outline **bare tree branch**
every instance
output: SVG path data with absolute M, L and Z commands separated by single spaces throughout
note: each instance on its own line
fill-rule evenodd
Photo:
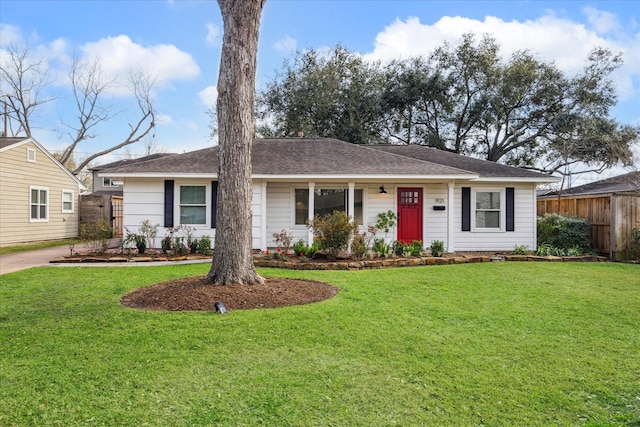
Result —
M 140 116 L 136 123 L 129 123 L 129 127 L 130 131 L 120 143 L 99 152 L 92 154 L 79 164 L 73 172 L 77 173 L 93 160 L 99 157 L 135 143 L 141 140 L 151 133 L 155 126 L 155 113 L 152 102 L 152 91 L 154 80 L 143 72 L 131 73 L 130 80 L 130 89 L 136 99 Z
M 101 106 L 101 101 L 106 91 L 114 85 L 114 80 L 104 81 L 100 61 L 95 59 L 87 64 L 75 57 L 70 65 L 69 76 L 76 105 L 78 117 L 75 126 L 65 123 L 61 123 L 71 130 L 69 134 L 71 142 L 61 155 L 60 160 L 63 164 L 68 164 L 78 144 L 85 140 L 94 138 L 93 128 L 113 117 L 114 113 L 111 112 L 109 107 Z
M 41 105 L 54 100 L 52 96 L 45 96 L 43 92 L 52 82 L 48 79 L 49 69 L 48 63 L 43 59 L 36 59 L 28 42 L 20 43 L 2 44 L 3 59 L 0 63 L 0 93 L 6 108 L 11 128 L 15 122 L 17 128 L 11 130 L 12 136 L 19 136 L 23 134 L 28 137 L 32 136 L 30 119 L 34 111 Z M 9 128 L 3 131 L 9 133 Z

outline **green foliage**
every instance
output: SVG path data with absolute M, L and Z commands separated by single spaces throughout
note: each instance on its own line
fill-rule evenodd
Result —
M 413 240 L 409 248 L 410 254 L 413 256 L 421 256 L 423 252 L 423 246 L 422 241 L 417 240 Z
M 376 256 L 385 256 L 391 252 L 391 245 L 386 243 L 384 239 L 382 238 L 374 238 L 373 245 L 372 249 Z
M 536 255 L 541 256 L 557 256 L 561 257 L 566 256 L 579 256 L 587 254 L 593 251 L 586 251 L 579 247 L 560 248 L 546 243 L 538 246 L 536 251 Z
M 431 242 L 430 251 L 432 256 L 437 257 L 442 257 L 444 254 L 444 242 L 439 240 L 435 240 Z
M 95 223 L 86 223 L 81 225 L 80 230 L 80 236 L 89 251 L 90 252 L 102 254 L 108 249 L 108 241 L 112 234 L 112 228 L 109 222 L 105 220 L 101 220 Z
M 583 252 L 587 252 L 591 251 L 591 246 L 589 234 L 590 226 L 587 221 L 581 218 L 571 217 L 558 214 L 547 214 L 542 217 L 538 217 L 537 222 L 537 233 L 538 245 L 547 245 L 564 250 L 575 247 L 580 248 Z
M 410 252 L 410 245 L 406 244 L 404 244 L 396 240 L 392 242 L 391 249 L 392 253 L 397 256 L 408 256 Z
M 303 256 L 309 258 L 313 257 L 313 256 L 318 250 L 322 249 L 320 242 L 315 238 L 311 246 L 306 245 L 305 241 L 301 239 L 297 241 L 299 242 L 294 243 L 293 248 L 295 255 L 299 256 Z
M 513 254 L 518 255 L 525 255 L 529 253 L 529 249 L 527 245 L 517 245 L 514 247 Z
M 126 235 L 123 241 L 123 245 L 133 244 L 137 249 L 139 254 L 144 254 L 147 248 L 153 248 L 155 243 L 155 239 L 157 235 L 157 231 L 159 226 L 158 224 L 152 225 L 150 220 L 144 220 L 139 228 L 137 233 L 132 233 L 129 229 L 125 227 Z
M 210 236 L 206 235 L 204 235 L 199 238 L 198 252 L 205 255 L 209 255 L 212 253 L 211 246 L 211 240 Z
M 587 170 L 600 169 L 618 162 L 626 164 L 632 161 L 632 146 L 640 135 L 640 127 L 620 124 L 609 114 L 617 99 L 612 77 L 622 64 L 622 56 L 604 48 L 595 48 L 587 56 L 582 72 L 568 75 L 551 62 L 544 61 L 534 52 L 523 50 L 505 56 L 492 36 L 479 37 L 467 32 L 455 43 L 445 43 L 437 47 L 428 55 L 389 62 L 368 64 L 355 53 L 338 46 L 328 54 L 322 50 L 306 50 L 283 64 L 283 68 L 258 96 L 260 133 L 267 136 L 294 136 L 303 128 L 308 136 L 336 138 L 354 143 L 399 142 L 406 144 L 419 144 L 518 166 L 534 166 L 544 163 L 549 171 L 563 171 L 563 166 L 581 162 L 590 166 Z M 498 135 L 503 138 L 490 138 L 485 135 Z
M 137 249 L 139 254 L 144 254 L 146 250 L 147 246 L 147 242 L 146 238 L 143 234 L 135 233 L 131 232 L 128 228 L 125 227 L 126 236 L 123 242 L 125 246 L 129 244 L 133 244 Z
M 344 212 L 335 210 L 332 214 L 328 214 L 323 216 L 316 215 L 310 225 L 313 230 L 313 234 L 320 242 L 327 252 L 329 259 L 336 259 L 341 250 L 345 250 L 352 236 L 357 230 L 357 225 L 353 223 L 348 215 Z
M 396 226 L 397 222 L 397 216 L 393 211 L 389 210 L 386 212 L 381 212 L 377 214 L 377 222 L 375 226 L 376 229 L 385 231 L 385 236 L 389 232 L 392 227 Z

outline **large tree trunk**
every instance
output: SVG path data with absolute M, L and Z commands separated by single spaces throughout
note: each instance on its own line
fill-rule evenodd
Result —
M 224 30 L 218 86 L 217 108 L 219 140 L 219 158 L 217 220 L 213 261 L 208 276 L 216 285 L 235 284 L 261 284 L 265 281 L 255 270 L 252 254 L 252 228 L 251 205 L 252 200 L 251 163 L 251 146 L 255 133 L 254 110 L 256 64 L 260 19 L 264 0 L 218 0 L 224 24 Z

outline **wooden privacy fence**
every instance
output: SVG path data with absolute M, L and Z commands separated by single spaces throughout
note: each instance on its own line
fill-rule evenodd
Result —
M 113 237 L 123 237 L 123 197 L 106 194 L 89 194 L 81 196 L 80 205 L 80 218 L 79 225 L 95 223 L 101 220 L 107 220 L 111 224 L 113 231 Z
M 601 253 L 607 255 L 610 259 L 627 260 L 633 250 L 632 232 L 633 228 L 640 227 L 640 194 L 605 194 L 604 195 L 582 196 L 539 198 L 537 202 L 537 215 L 542 216 L 547 213 L 559 213 L 564 215 L 582 218 L 591 224 L 590 236 L 593 247 Z

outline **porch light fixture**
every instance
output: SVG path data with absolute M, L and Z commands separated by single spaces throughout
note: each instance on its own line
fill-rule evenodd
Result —
M 385 189 L 383 185 L 379 187 L 379 193 L 382 194 L 387 194 L 387 191 Z

